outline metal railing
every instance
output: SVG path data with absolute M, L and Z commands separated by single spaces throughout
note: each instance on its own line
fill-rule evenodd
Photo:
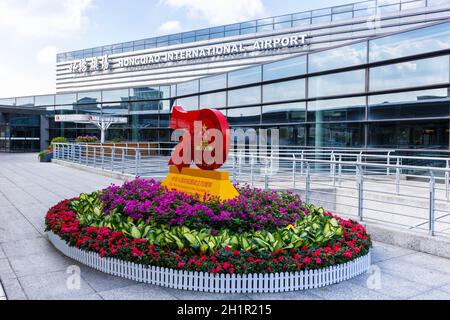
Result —
M 289 190 L 300 194 L 305 201 L 314 204 L 339 215 L 356 219 L 386 224 L 432 235 L 450 236 L 450 158 L 441 157 L 409 156 L 395 155 L 395 150 L 303 150 L 299 149 L 282 151 L 247 148 L 247 150 L 236 150 L 229 154 L 229 159 L 222 169 L 229 171 L 234 182 L 266 189 Z M 157 147 L 131 147 L 111 145 L 97 145 L 61 143 L 54 145 L 54 158 L 60 160 L 128 175 L 159 179 L 165 178 L 168 172 L 168 155 L 173 149 Z

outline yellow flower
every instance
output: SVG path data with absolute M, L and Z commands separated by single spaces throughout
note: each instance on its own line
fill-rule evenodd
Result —
M 286 229 L 289 230 L 295 230 L 295 227 L 291 224 L 287 226 Z

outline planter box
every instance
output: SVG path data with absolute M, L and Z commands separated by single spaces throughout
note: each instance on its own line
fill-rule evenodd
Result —
M 48 153 L 50 154 L 47 154 L 39 158 L 40 162 L 46 162 L 48 163 L 52 161 L 53 157 L 53 153 Z

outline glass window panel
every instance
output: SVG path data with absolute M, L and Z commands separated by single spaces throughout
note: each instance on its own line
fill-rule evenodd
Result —
M 240 30 L 233 30 L 231 31 L 226 31 L 225 33 L 225 37 L 237 36 L 240 35 Z
M 370 42 L 370 51 L 369 56 L 371 62 L 393 59 L 413 55 L 435 51 L 449 49 L 450 47 L 450 22 L 429 27 L 415 30 L 381 38 L 372 40 Z
M 160 120 L 159 125 L 159 126 L 165 128 L 163 127 L 167 128 L 170 127 L 170 115 L 168 114 L 162 114 L 164 115 L 160 115 L 159 120 Z
M 102 92 L 102 101 L 105 102 L 115 102 L 128 101 L 129 99 L 129 94 L 128 89 L 120 89 L 116 90 L 106 90 Z
M 242 89 L 234 90 L 230 90 L 228 93 L 228 106 L 238 106 L 242 105 L 261 104 L 261 86 L 251 87 Z
M 215 33 L 224 32 L 225 29 L 224 26 L 222 26 L 218 27 L 210 28 L 209 32 L 211 33 L 209 34 Z
M 198 93 L 199 87 L 199 80 L 193 80 L 195 81 L 184 82 L 186 83 L 181 83 L 177 85 L 177 96 L 189 95 L 190 94 Z
M 401 8 L 401 10 L 407 10 L 419 8 L 424 8 L 426 5 L 426 1 L 424 0 L 420 0 L 422 1 L 416 1 L 412 2 L 402 3 Z
M 428 0 L 427 3 L 427 4 L 429 7 L 434 6 L 448 4 L 450 4 L 450 1 L 448 0 Z
M 170 100 L 161 100 L 161 112 L 170 112 L 171 104 L 170 105 Z
M 195 97 L 181 98 L 176 100 L 175 105 L 175 106 L 179 106 L 183 107 L 186 111 L 198 110 L 199 100 L 198 96 L 193 96 Z
M 290 22 L 291 22 L 292 18 L 292 15 L 285 15 L 283 16 L 275 17 L 274 20 L 275 23 Z
M 378 0 L 378 6 L 382 6 L 387 5 L 396 4 L 400 3 L 400 0 Z
M 160 101 L 158 100 L 154 100 L 156 101 L 150 101 L 132 102 L 130 105 L 130 114 L 140 114 L 159 113 L 160 105 Z
M 93 102 L 92 103 L 80 104 L 77 105 L 77 113 L 80 114 L 84 114 L 97 115 L 101 114 L 101 104 Z
M 304 12 L 302 13 L 298 13 L 293 15 L 293 18 L 294 20 L 307 19 L 311 17 L 311 12 Z
M 222 108 L 226 107 L 226 92 L 220 92 L 216 93 L 203 95 L 200 96 L 200 109 L 205 108 L 215 109 Z
M 33 107 L 34 105 L 34 96 L 30 97 L 20 97 L 16 98 L 16 106 L 27 107 Z
M 140 128 L 138 129 L 154 127 L 155 128 L 159 127 L 159 116 L 154 114 L 132 114 L 130 117 L 131 124 L 132 128 Z
M 262 109 L 262 122 L 267 124 L 268 123 L 278 124 L 279 123 L 284 123 L 305 122 L 305 113 L 306 107 L 304 101 L 299 103 L 282 104 L 263 106 Z
M 239 30 L 240 28 L 240 24 L 238 23 L 236 24 L 234 24 L 225 26 L 225 31 Z
M 326 15 L 330 15 L 331 13 L 331 8 L 324 8 L 326 9 L 313 10 L 312 13 L 312 17 L 316 17 Z
M 354 97 L 352 98 L 326 100 L 317 100 L 308 102 L 308 121 L 322 122 L 337 121 L 348 121 L 363 120 L 365 117 L 366 97 Z
M 400 11 L 400 6 L 398 3 L 397 5 L 393 5 L 378 7 L 378 13 L 382 15 L 387 14 L 398 12 Z
M 175 40 L 171 40 L 169 41 L 169 45 L 174 45 L 181 44 L 182 42 L 182 40 L 181 39 L 177 39 Z
M 321 23 L 329 22 L 331 21 L 331 17 L 330 15 L 328 16 L 314 17 L 312 18 L 312 22 L 311 22 L 312 24 Z
M 256 25 L 256 21 L 250 21 L 242 23 L 240 25 L 241 28 L 246 28 L 255 27 Z
M 209 34 L 205 35 L 196 36 L 196 41 L 202 41 L 209 40 Z
M 312 146 L 317 148 L 326 147 L 340 147 L 338 148 L 361 147 L 364 143 L 364 128 L 362 124 L 358 123 L 316 123 L 308 127 L 308 146 Z
M 261 19 L 257 21 L 257 26 L 260 26 L 269 24 L 273 24 L 274 20 L 273 18 L 268 18 L 266 19 Z
M 132 88 L 130 94 L 130 100 L 134 101 L 141 100 L 157 100 L 162 98 L 162 94 L 158 87 L 143 87 L 139 88 Z
M 169 86 L 162 86 L 159 88 L 160 92 L 160 98 L 163 99 L 167 99 L 171 97 L 171 87 Z
M 436 84 L 449 82 L 449 57 L 447 56 L 424 59 L 373 68 L 370 71 L 370 91 L 387 90 L 395 88 L 402 88 Z
M 356 43 L 356 44 L 310 54 L 309 57 L 309 73 L 317 72 L 347 67 L 360 65 L 366 63 L 367 59 L 367 42 Z
M 226 35 L 225 34 L 224 32 L 219 32 L 221 33 L 214 33 L 210 35 L 210 39 L 215 39 L 222 38 Z
M 271 84 L 263 86 L 263 102 L 266 103 L 275 102 L 279 102 L 293 100 L 299 100 L 305 98 L 305 79 L 300 79 L 298 80 L 288 81 Z
M 353 71 L 340 73 L 315 77 L 311 77 L 309 80 L 309 98 L 314 97 L 320 97 L 364 92 L 365 88 L 365 70 L 357 70 Z
M 253 67 L 239 70 L 231 72 L 228 73 L 228 87 L 233 87 L 248 84 L 261 82 L 261 66 L 256 66 L 258 67 Z
M 271 25 L 258 26 L 257 28 L 257 32 L 272 31 L 273 31 L 273 24 L 269 24 Z
M 355 18 L 369 16 L 374 16 L 376 12 L 376 9 L 374 8 L 370 8 L 372 9 L 366 9 L 354 11 L 354 16 Z
M 227 118 L 230 125 L 240 125 L 259 124 L 261 117 L 261 107 L 246 107 L 248 108 L 228 109 L 227 114 Z
M 55 99 L 55 103 L 59 105 L 68 104 L 72 104 L 76 103 L 76 94 L 74 93 L 70 93 L 72 94 L 57 94 Z
M 55 103 L 54 98 L 55 100 L 55 96 L 53 95 L 49 95 L 45 96 L 36 96 L 35 99 L 35 105 L 37 106 L 41 106 L 54 105 Z
M 340 13 L 353 11 L 353 5 L 347 5 L 345 6 L 341 6 L 332 8 L 332 13 Z
M 106 103 L 102 104 L 102 112 L 104 115 L 117 116 L 124 116 L 128 115 L 128 102 L 123 102 L 121 103 Z
M 345 13 L 333 14 L 332 19 L 334 21 L 338 21 L 352 19 L 353 17 L 353 12 L 347 12 Z
M 253 28 L 245 28 L 241 29 L 241 35 L 253 33 L 256 33 L 256 27 L 251 27 Z
M 301 20 L 297 20 L 293 21 L 293 27 L 299 27 L 297 26 L 307 25 L 311 24 L 311 19 L 303 19 Z
M 401 122 L 388 122 L 374 123 L 369 125 L 369 147 L 378 148 L 411 149 L 444 149 L 448 150 L 449 144 L 448 120 L 444 121 L 435 121 Z
M 3 99 L 0 99 L 0 105 L 7 106 L 15 106 L 16 104 L 16 99 L 14 98 L 7 98 Z
M 221 74 L 216 76 L 212 76 L 200 79 L 200 92 L 204 92 L 209 91 L 224 89 L 227 87 L 227 78 L 226 74 Z
M 274 25 L 274 29 L 277 30 L 285 29 L 290 28 L 292 27 L 292 23 L 290 20 L 289 22 L 277 23 Z
M 354 10 L 364 9 L 369 8 L 375 7 L 376 5 L 376 1 L 365 1 L 367 2 L 355 3 L 354 6 Z
M 93 104 L 100 103 L 101 101 L 101 91 L 96 91 L 92 92 L 84 92 L 78 93 L 77 99 L 77 103 L 80 104 Z
M 182 43 L 188 43 L 195 42 L 196 38 L 195 40 L 195 37 L 190 37 L 192 38 L 183 38 Z
M 209 33 L 209 29 L 201 29 L 203 30 L 198 30 L 195 32 L 196 36 L 209 35 L 210 31 Z
M 388 119 L 420 118 L 433 117 L 440 117 L 449 116 L 450 108 L 450 90 L 446 88 L 442 89 L 438 89 L 418 91 L 406 92 L 390 94 L 369 96 L 369 120 Z

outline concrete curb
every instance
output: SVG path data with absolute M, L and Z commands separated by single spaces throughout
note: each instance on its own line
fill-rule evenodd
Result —
M 397 229 L 384 225 L 368 222 L 370 223 L 363 222 L 372 238 L 372 240 L 396 246 L 445 258 L 450 259 L 450 239 L 436 236 L 433 237 L 429 235 L 415 233 L 405 230 Z

